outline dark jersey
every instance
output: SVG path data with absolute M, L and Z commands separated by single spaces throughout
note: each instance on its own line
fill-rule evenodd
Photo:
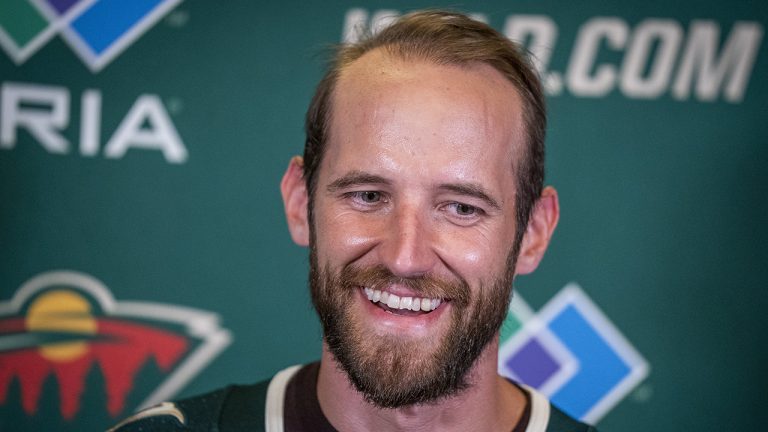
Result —
M 269 380 L 252 385 L 227 387 L 214 392 L 172 403 L 168 402 L 144 410 L 130 417 L 113 428 L 109 432 L 235 432 L 239 431 L 296 432 L 337 432 L 322 413 L 316 393 L 316 386 L 319 363 L 313 363 L 303 367 L 295 366 L 282 371 Z M 576 421 L 553 406 L 542 396 L 531 389 L 523 387 L 528 399 L 528 403 L 521 421 L 511 432 L 597 432 L 594 428 Z

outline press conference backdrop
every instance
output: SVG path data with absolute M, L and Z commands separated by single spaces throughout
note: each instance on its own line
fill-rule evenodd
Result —
M 392 16 L 421 7 L 448 6 L 473 14 L 531 49 L 546 83 L 549 107 L 547 181 L 560 191 L 562 218 L 551 247 L 537 273 L 517 279 L 515 299 L 501 335 L 500 372 L 538 388 L 572 415 L 596 423 L 605 431 L 686 430 L 762 430 L 768 422 L 766 393 L 767 223 L 768 55 L 764 38 L 768 9 L 763 2 L 666 1 L 624 2 L 487 1 L 437 4 L 419 1 L 279 2 L 172 0 L 1 0 L 0 13 L 0 431 L 101 430 L 140 407 L 204 392 L 225 384 L 256 382 L 289 365 L 318 359 L 322 337 L 307 291 L 307 251 L 290 243 L 277 185 L 290 157 L 303 151 L 303 114 L 320 75 L 329 45 L 356 38 L 358 28 L 383 26 Z

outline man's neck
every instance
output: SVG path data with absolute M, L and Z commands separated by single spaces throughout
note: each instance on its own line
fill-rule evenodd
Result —
M 332 425 L 339 431 L 431 431 L 435 430 L 448 431 L 511 431 L 520 419 L 525 408 L 526 398 L 521 390 L 497 374 L 497 363 L 498 343 L 492 342 L 483 352 L 469 372 L 470 387 L 456 395 L 442 400 L 434 404 L 413 405 L 394 409 L 381 409 L 367 402 L 361 393 L 356 390 L 345 373 L 337 365 L 334 358 L 324 344 L 317 387 L 318 398 L 322 411 Z

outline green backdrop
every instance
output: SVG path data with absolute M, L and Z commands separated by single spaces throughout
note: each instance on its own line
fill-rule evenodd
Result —
M 123 321 L 187 337 L 188 347 L 209 349 L 167 393 L 170 397 L 190 396 L 231 382 L 255 382 L 286 366 L 319 358 L 320 332 L 306 289 L 307 252 L 289 241 L 277 186 L 290 157 L 303 151 L 303 115 L 323 67 L 327 45 L 339 42 L 352 22 L 366 23 L 382 11 L 405 11 L 439 4 L 420 1 L 302 2 L 199 1 L 101 1 L 101 10 L 83 12 L 83 2 L 49 1 L 47 13 L 23 0 L 2 0 L 0 16 L 0 238 L 0 333 L 0 430 L 99 430 L 136 409 L 182 362 L 177 357 L 167 369 L 150 361 L 134 374 L 124 402 L 107 411 L 104 400 L 111 351 L 79 380 L 85 385 L 79 395 L 61 394 L 59 375 L 21 371 L 27 382 L 9 371 L 22 347 L 6 336 L 31 335 L 34 350 L 68 335 L 54 323 L 37 333 L 30 331 L 33 296 L 12 304 L 27 281 L 58 270 L 92 276 L 111 294 Z M 441 4 L 484 16 L 490 24 L 508 34 L 530 30 L 524 42 L 539 56 L 549 86 L 548 181 L 559 189 L 563 215 L 549 252 L 536 274 L 518 279 L 516 289 L 537 310 L 569 283 L 575 280 L 649 364 L 649 374 L 597 423 L 602 431 L 759 430 L 767 423 L 765 385 L 768 258 L 768 145 L 768 56 L 763 36 L 768 10 L 763 2 L 614 2 L 498 1 Z M 181 306 L 215 314 L 216 339 L 183 323 L 164 321 L 165 315 L 182 317 Z M 105 304 L 85 296 L 93 316 L 111 316 Z M 149 304 L 163 304 L 175 309 L 149 317 Z M 43 379 L 37 399 L 27 393 L 35 376 Z M 36 292 L 36 296 L 68 283 L 63 279 Z M 64 415 L 63 400 L 80 401 Z M 91 28 L 108 22 L 115 34 Z

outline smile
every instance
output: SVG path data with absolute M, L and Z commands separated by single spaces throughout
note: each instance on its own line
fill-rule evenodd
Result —
M 442 299 L 437 298 L 403 297 L 384 291 L 365 287 L 364 290 L 368 300 L 374 303 L 379 303 L 386 306 L 391 309 L 398 310 L 404 310 L 429 312 L 434 310 L 440 306 Z

